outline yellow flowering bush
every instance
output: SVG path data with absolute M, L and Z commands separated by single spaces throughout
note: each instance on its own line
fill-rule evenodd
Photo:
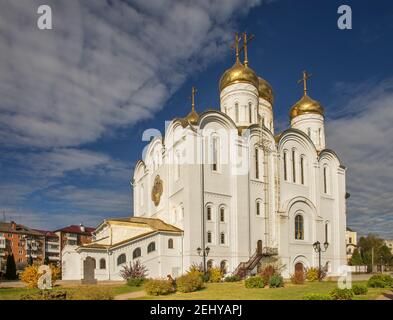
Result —
M 41 277 L 43 273 L 39 273 L 38 268 L 39 270 L 39 265 L 30 265 L 32 266 L 27 266 L 24 270 L 20 275 L 20 280 L 21 280 L 25 283 L 26 283 L 28 288 L 37 288 L 38 286 L 38 281 L 40 277 Z M 55 283 L 57 279 L 58 280 L 60 276 L 60 269 L 57 267 L 53 265 L 48 265 L 51 269 L 52 287 Z

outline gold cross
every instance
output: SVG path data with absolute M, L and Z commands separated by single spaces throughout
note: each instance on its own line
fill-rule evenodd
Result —
M 308 74 L 307 71 L 303 71 L 303 75 L 302 79 L 298 80 L 297 82 L 298 84 L 302 82 L 303 82 L 304 90 L 304 95 L 307 95 L 307 81 L 312 75 L 313 74 Z
M 192 109 L 194 112 L 195 108 L 195 97 L 197 90 L 193 85 L 192 89 L 192 93 L 191 97 L 192 103 Z
M 249 35 L 251 36 L 247 37 L 247 33 L 245 31 L 243 34 L 243 45 L 241 49 L 240 48 L 240 53 L 243 49 L 244 51 L 244 65 L 247 66 L 248 66 L 248 49 L 247 44 L 252 41 L 255 37 L 254 35 Z
M 236 59 L 236 63 L 240 62 L 239 59 L 239 43 L 240 41 L 238 33 L 235 33 L 235 38 L 234 42 L 231 46 L 231 49 L 235 49 Z

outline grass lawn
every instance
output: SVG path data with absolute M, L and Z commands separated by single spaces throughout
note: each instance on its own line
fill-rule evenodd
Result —
M 39 291 L 38 289 L 18 288 L 0 288 L 0 300 L 19 300 L 22 295 L 34 293 Z M 123 285 L 106 285 L 102 286 L 98 285 L 97 287 L 97 291 L 100 290 L 111 291 L 115 296 L 117 295 L 144 290 L 140 287 L 131 287 L 125 284 Z M 88 289 L 90 290 L 94 290 L 94 286 L 88 286 L 90 287 L 83 286 L 69 287 L 55 286 L 52 290 L 63 290 L 68 292 L 73 293 L 81 291 Z
M 177 293 L 164 296 L 160 296 L 156 297 L 152 296 L 147 296 L 141 299 L 181 300 L 209 300 L 213 299 L 222 300 L 301 300 L 305 294 L 311 293 L 326 294 L 337 286 L 337 282 L 311 282 L 301 285 L 294 285 L 290 283 L 286 283 L 284 288 L 264 288 L 248 289 L 244 287 L 244 282 L 224 283 L 208 283 L 205 289 L 196 292 L 188 293 Z M 373 300 L 382 294 L 384 292 L 388 289 L 370 288 L 367 295 L 354 296 L 354 300 Z M 353 284 L 366 284 L 366 281 L 353 282 Z

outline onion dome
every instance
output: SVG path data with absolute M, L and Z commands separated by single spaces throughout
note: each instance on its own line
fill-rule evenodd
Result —
M 301 99 L 292 106 L 290 113 L 290 118 L 291 120 L 297 116 L 304 114 L 308 114 L 312 113 L 317 114 L 324 116 L 324 109 L 319 102 L 314 100 L 311 98 L 305 93 Z
M 185 117 L 185 120 L 189 122 L 194 125 L 198 123 L 199 117 L 198 113 L 193 109 L 192 109 L 189 114 Z
M 258 89 L 259 93 L 259 97 L 260 97 L 268 101 L 272 105 L 273 105 L 274 99 L 274 95 L 273 90 L 271 86 L 267 81 L 260 77 L 258 77 L 259 82 Z
M 248 83 L 254 85 L 257 89 L 259 85 L 258 78 L 256 74 L 252 69 L 238 61 L 229 69 L 225 71 L 220 80 L 219 87 L 221 91 L 226 87 L 232 84 L 239 83 Z
M 300 115 L 307 114 L 318 114 L 322 116 L 324 116 L 324 109 L 319 102 L 314 100 L 307 95 L 307 80 L 312 76 L 305 71 L 303 71 L 303 78 L 297 82 L 299 83 L 303 82 L 304 89 L 304 93 L 302 98 L 297 102 L 293 105 L 290 111 L 290 118 L 291 120 L 296 117 Z

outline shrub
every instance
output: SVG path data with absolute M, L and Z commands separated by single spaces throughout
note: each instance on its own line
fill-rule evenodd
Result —
M 270 279 L 273 275 L 278 274 L 278 269 L 273 265 L 267 265 L 261 272 L 260 274 L 263 279 L 265 284 L 268 284 Z
M 284 287 L 284 281 L 282 276 L 280 275 L 276 275 L 276 274 L 272 276 L 271 277 L 269 281 L 269 287 L 271 288 L 275 288 Z
M 227 282 L 237 282 L 241 280 L 241 278 L 237 275 L 231 275 L 233 276 L 229 276 L 225 277 L 224 281 Z
M 304 272 L 300 271 L 294 271 L 296 272 L 292 275 L 291 276 L 291 282 L 294 284 L 304 284 L 305 280 L 305 277 Z
M 311 267 L 311 268 L 306 269 L 306 279 L 309 281 L 318 281 L 319 277 L 319 272 L 318 268 Z
M 194 273 L 195 274 L 187 274 L 180 277 L 176 280 L 176 284 L 177 288 L 178 291 L 186 293 L 189 292 L 193 292 L 201 289 L 205 286 L 202 279 L 199 275 Z
M 320 294 L 310 293 L 303 296 L 303 300 L 332 300 L 332 297 L 328 294 Z
M 144 286 L 145 290 L 148 295 L 158 296 L 159 295 L 166 295 L 174 292 L 175 290 L 171 282 L 167 280 L 163 279 L 153 279 L 148 281 L 147 281 Z
M 261 276 L 254 276 L 247 278 L 245 281 L 245 287 L 248 288 L 264 288 L 266 284 Z
M 353 289 L 344 289 L 336 288 L 329 292 L 332 299 L 335 300 L 352 300 L 354 293 L 352 290 Z
M 66 291 L 58 290 L 55 291 L 51 290 L 39 290 L 41 291 L 29 294 L 25 294 L 20 297 L 20 300 L 66 300 L 67 298 L 67 293 Z
M 352 286 L 352 290 L 355 295 L 363 295 L 367 294 L 368 290 L 367 286 L 365 285 L 356 284 Z
M 379 274 L 380 275 L 374 275 L 369 279 L 367 285 L 369 286 L 367 287 L 379 288 L 383 288 L 392 287 L 393 285 L 393 278 L 391 277 L 392 276 Z
M 221 282 L 221 280 L 223 276 L 221 269 L 216 267 L 214 267 L 209 269 L 209 282 Z
M 130 279 L 136 278 L 140 278 L 145 279 L 147 274 L 147 268 L 139 261 L 141 260 L 137 260 L 133 262 L 131 262 L 127 265 L 123 266 L 123 268 L 120 272 L 120 275 L 123 279 L 128 281 Z
M 38 281 L 42 274 L 38 272 L 39 266 L 37 265 L 31 265 L 26 267 L 24 271 L 20 274 L 20 280 L 21 280 L 26 283 L 28 288 L 37 288 L 38 286 Z M 60 276 L 60 269 L 57 267 L 53 265 L 49 265 L 51 269 L 51 275 L 52 287 L 55 283 L 57 279 L 58 280 Z
M 138 287 L 142 285 L 145 280 L 145 278 L 138 277 L 136 278 L 131 278 L 127 280 L 127 285 L 128 285 L 132 287 Z

